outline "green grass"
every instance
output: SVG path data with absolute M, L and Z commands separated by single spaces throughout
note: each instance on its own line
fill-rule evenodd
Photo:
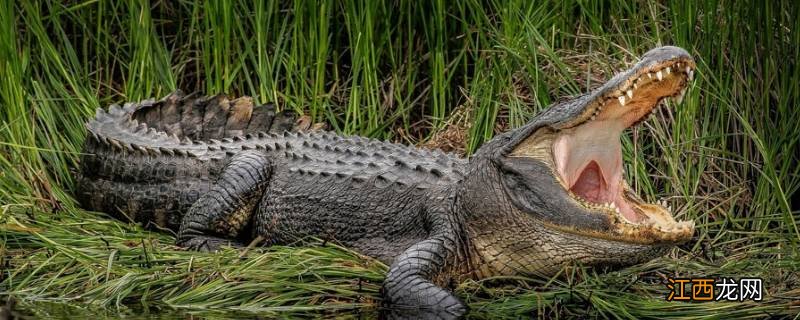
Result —
M 654 46 L 672 44 L 685 48 L 697 58 L 697 77 L 683 104 L 667 109 L 623 138 L 628 180 L 647 200 L 666 199 L 683 217 L 697 222 L 695 238 L 665 257 L 617 272 L 598 274 L 576 266 L 551 279 L 510 279 L 462 284 L 456 292 L 470 304 L 475 317 L 547 317 L 696 318 L 795 316 L 800 312 L 800 211 L 796 198 L 800 197 L 800 63 L 800 7 L 792 1 L 744 2 L 729 1 L 621 2 L 593 1 L 382 1 L 257 2 L 243 1 L 92 1 L 0 2 L 0 278 L 0 293 L 17 297 L 25 307 L 36 309 L 40 301 L 67 302 L 68 306 L 88 305 L 111 317 L 137 310 L 179 310 L 222 318 L 238 312 L 276 315 L 285 312 L 325 312 L 346 309 L 374 309 L 385 266 L 344 249 L 312 241 L 302 248 L 281 247 L 205 254 L 183 251 L 173 246 L 173 237 L 80 210 L 71 196 L 72 175 L 85 134 L 83 123 L 100 107 L 116 102 L 162 96 L 175 89 L 254 96 L 258 102 L 276 102 L 283 108 L 302 112 L 340 132 L 415 144 L 421 143 L 445 128 L 455 110 L 466 110 L 469 123 L 465 147 L 468 154 L 499 131 L 518 126 L 552 102 L 598 86 Z M 662 276 L 762 276 L 767 294 L 764 302 L 722 303 L 666 303 Z

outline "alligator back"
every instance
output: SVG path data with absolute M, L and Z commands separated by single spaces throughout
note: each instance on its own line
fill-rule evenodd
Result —
M 138 103 L 111 106 L 108 111 L 98 109 L 95 118 L 86 124 L 89 133 L 85 142 L 77 182 L 77 197 L 83 207 L 90 210 L 107 212 L 119 218 L 176 230 L 183 214 L 209 187 L 232 152 L 227 150 L 245 137 L 276 138 L 278 133 L 291 129 L 294 122 L 294 115 L 290 112 L 276 113 L 272 105 L 255 106 L 251 98 L 245 97 L 231 100 L 225 96 L 197 97 L 176 92 L 158 101 L 149 100 Z
M 343 192 L 372 194 L 393 185 L 398 191 L 407 188 L 426 189 L 435 185 L 446 185 L 462 178 L 466 160 L 453 155 L 355 136 L 343 137 L 331 132 L 293 133 L 294 115 L 288 112 L 276 113 L 272 105 L 254 106 L 250 97 L 231 99 L 224 96 L 195 97 L 176 92 L 158 101 L 151 100 L 110 107 L 108 111 L 98 109 L 96 117 L 85 125 L 89 132 L 84 147 L 76 195 L 83 208 L 109 213 L 121 219 L 174 230 L 179 227 L 183 216 L 197 199 L 207 192 L 231 157 L 245 150 L 257 150 L 267 155 L 275 169 L 275 187 L 293 190 L 288 198 L 303 198 L 299 206 L 310 207 L 317 195 L 305 194 L 321 185 L 349 186 Z

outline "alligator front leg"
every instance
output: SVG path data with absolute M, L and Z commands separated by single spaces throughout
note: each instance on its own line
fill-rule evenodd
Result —
M 177 239 L 178 245 L 201 251 L 212 251 L 225 244 L 241 246 L 232 240 L 245 228 L 268 183 L 271 173 L 271 164 L 264 154 L 256 151 L 245 151 L 233 156 L 229 163 L 225 166 L 217 180 L 206 194 L 202 195 L 191 207 L 183 218 Z
M 460 245 L 459 234 L 446 215 L 434 217 L 434 230 L 427 239 L 413 245 L 406 250 L 394 260 L 382 288 L 385 301 L 390 309 L 390 315 L 400 313 L 406 317 L 410 315 L 426 318 L 447 318 L 458 317 L 466 312 L 466 307 L 459 299 L 435 283 L 444 284 L 450 279 L 445 270 L 452 268 Z

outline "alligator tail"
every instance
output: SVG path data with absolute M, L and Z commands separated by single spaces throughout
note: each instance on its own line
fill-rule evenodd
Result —
M 183 95 L 179 90 L 157 101 L 149 100 L 138 103 L 128 103 L 123 106 L 113 105 L 108 110 L 98 109 L 95 117 L 86 124 L 88 135 L 84 145 L 77 182 L 76 197 L 85 209 L 110 213 L 116 217 L 149 225 L 177 230 L 184 212 L 209 188 L 230 155 L 227 144 L 244 136 L 263 135 L 267 132 L 278 133 L 292 129 L 296 116 L 291 112 L 276 112 L 273 105 L 255 106 L 250 96 L 232 99 L 222 95 L 212 96 Z

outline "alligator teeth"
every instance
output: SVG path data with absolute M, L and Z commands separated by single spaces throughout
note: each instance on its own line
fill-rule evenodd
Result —
M 661 71 L 659 70 L 656 74 L 657 78 L 659 81 L 663 80 L 663 75 Z
M 666 74 L 670 74 L 671 72 L 671 67 L 667 67 L 666 70 Z
M 633 84 L 634 89 L 638 89 L 638 84 L 639 83 L 635 82 Z
M 625 96 L 623 95 L 624 96 L 619 96 L 618 98 L 620 105 L 624 106 L 625 104 Z
M 633 90 L 627 90 L 627 94 L 629 98 L 633 98 Z
M 692 80 L 694 76 L 694 72 L 693 70 L 689 70 L 689 67 L 687 67 L 687 71 L 689 80 Z
M 648 73 L 647 75 L 649 79 L 652 79 L 653 76 L 652 73 Z

